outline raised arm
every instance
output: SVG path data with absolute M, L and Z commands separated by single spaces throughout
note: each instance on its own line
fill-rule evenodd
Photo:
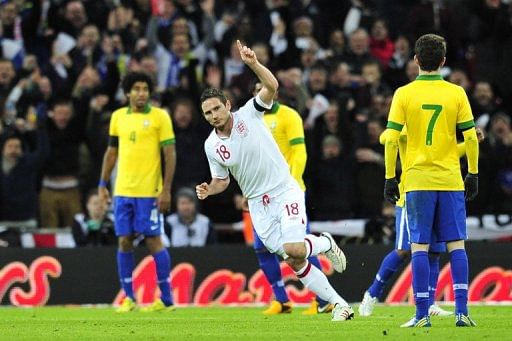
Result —
M 257 59 L 255 52 L 246 46 L 242 46 L 241 42 L 237 39 L 237 45 L 242 59 L 245 64 L 255 73 L 259 80 L 263 84 L 262 89 L 258 93 L 259 98 L 266 104 L 271 105 L 277 91 L 278 87 L 278 82 L 277 80 L 270 70 L 260 63 Z

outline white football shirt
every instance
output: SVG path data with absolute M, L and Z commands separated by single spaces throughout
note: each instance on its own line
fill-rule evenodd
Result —
M 239 185 L 244 196 L 250 199 L 266 194 L 293 181 L 289 172 L 289 168 L 276 143 L 263 119 L 264 111 L 269 109 L 258 96 L 251 99 L 237 111 L 233 113 L 233 127 L 229 138 L 220 138 L 214 128 L 205 142 L 205 150 L 209 164 L 212 178 L 225 179 L 231 173 Z

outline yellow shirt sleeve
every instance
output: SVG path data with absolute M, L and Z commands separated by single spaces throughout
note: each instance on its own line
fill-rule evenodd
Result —
M 307 155 L 305 143 L 303 123 L 301 118 L 298 113 L 294 111 L 290 111 L 289 115 L 287 115 L 286 134 L 288 140 L 291 148 L 290 151 L 291 155 L 289 160 L 290 174 L 297 180 L 299 184 L 301 183 L 307 160 Z
M 400 132 L 396 130 L 390 129 L 387 137 L 385 143 L 385 168 L 386 172 L 385 177 L 387 179 L 391 179 L 396 177 L 396 165 L 398 153 L 398 141 L 400 134 Z
M 402 103 L 403 99 L 402 89 L 398 88 L 395 92 L 391 105 L 390 111 L 388 119 L 387 128 L 396 130 L 400 132 L 405 124 L 405 114 L 404 107 Z
M 479 148 L 477 136 L 475 128 L 471 128 L 463 132 L 464 139 L 464 143 L 466 147 L 466 153 L 468 164 L 468 172 L 472 174 L 478 174 L 478 164 Z
M 159 137 L 160 145 L 162 146 L 175 143 L 175 137 L 173 129 L 172 120 L 171 122 L 170 116 L 166 111 L 162 110 L 161 113 Z
M 385 145 L 385 144 L 387 137 L 388 133 L 387 135 L 388 130 L 387 129 L 383 131 L 379 137 L 379 142 L 381 145 Z
M 402 88 L 400 88 L 395 91 L 391 105 L 390 112 L 388 119 L 387 128 L 388 132 L 385 141 L 385 168 L 386 172 L 385 179 L 396 178 L 396 165 L 398 153 L 398 142 L 400 134 L 405 124 L 405 111 L 402 103 L 403 97 Z
M 473 117 L 472 112 L 468 98 L 463 88 L 460 88 L 459 107 L 457 118 L 457 128 L 460 130 L 465 130 L 471 128 L 475 126 Z
M 117 110 L 113 112 L 113 113 L 110 120 L 109 133 L 110 136 L 119 136 L 118 130 L 117 127 L 117 119 L 119 110 L 118 112 Z

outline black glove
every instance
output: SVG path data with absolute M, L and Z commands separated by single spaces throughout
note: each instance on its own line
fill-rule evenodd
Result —
M 399 197 L 399 190 L 398 183 L 395 177 L 390 179 L 386 179 L 385 181 L 384 190 L 384 199 L 394 204 L 398 201 Z
M 465 178 L 464 182 L 465 190 L 465 197 L 466 201 L 470 201 L 474 199 L 477 196 L 478 192 L 478 174 L 474 174 L 468 173 Z

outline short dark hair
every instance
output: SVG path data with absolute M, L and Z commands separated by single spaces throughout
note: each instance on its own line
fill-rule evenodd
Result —
M 225 105 L 227 102 L 227 98 L 223 92 L 222 90 L 215 88 L 206 88 L 201 95 L 200 100 L 201 105 L 204 101 L 205 101 L 211 98 L 217 98 Z
M 153 90 L 153 82 L 150 76 L 147 74 L 143 72 L 129 72 L 124 78 L 122 82 L 122 87 L 125 94 L 128 94 L 131 90 L 133 86 L 136 82 L 143 82 L 147 84 L 149 89 L 149 93 L 151 94 Z
M 63 98 L 57 98 L 57 99 L 53 101 L 51 108 L 54 109 L 58 106 L 68 106 L 73 110 L 74 110 L 74 106 L 72 100 L 66 97 L 61 97 Z
M 177 201 L 179 198 L 186 198 L 190 200 L 196 204 L 198 203 L 197 200 L 197 196 L 195 192 L 192 188 L 186 187 L 181 187 L 176 193 L 176 197 Z
M 434 71 L 438 69 L 446 55 L 446 42 L 444 38 L 438 35 L 432 34 L 425 34 L 416 41 L 414 50 L 418 60 L 421 70 L 426 71 Z

